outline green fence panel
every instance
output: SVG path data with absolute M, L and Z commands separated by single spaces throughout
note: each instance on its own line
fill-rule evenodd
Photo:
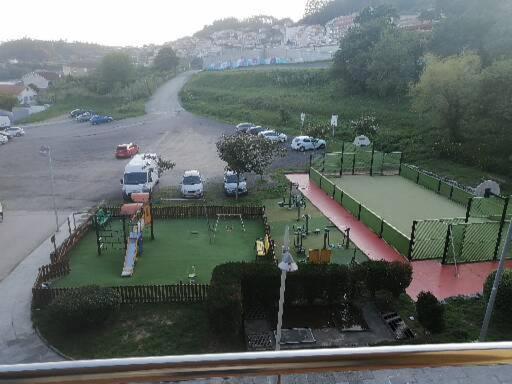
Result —
M 454 187 L 453 190 L 452 197 L 451 199 L 456 202 L 465 206 L 467 206 L 469 198 L 473 197 L 474 196 L 470 193 L 457 187 Z
M 474 262 L 493 261 L 495 252 L 500 224 L 497 222 L 484 222 L 482 223 L 465 223 L 452 225 L 453 235 L 453 249 L 450 244 L 448 263 L 463 263 Z
M 310 181 L 311 181 L 318 186 L 320 186 L 320 181 L 322 177 L 322 175 L 316 169 L 312 168 L 310 168 Z
M 394 152 L 390 153 L 381 153 L 382 160 L 381 169 L 383 174 L 390 175 L 395 175 L 399 173 L 400 167 L 400 161 L 402 156 L 402 152 Z
M 417 222 L 413 236 L 413 241 L 411 253 L 411 260 L 418 260 L 439 259 L 443 258 L 447 234 L 448 228 L 448 223 L 438 220 L 426 220 Z
M 451 198 L 451 197 L 452 186 L 451 185 L 447 183 L 442 181 L 441 184 L 441 186 L 439 192 L 442 196 L 449 198 Z
M 382 219 L 377 215 L 373 212 L 367 208 L 365 206 L 361 205 L 360 217 L 360 221 L 362 222 L 368 227 L 375 233 L 379 235 L 380 235 L 381 229 Z
M 335 186 L 329 179 L 324 176 L 323 175 L 321 186 L 322 190 L 328 194 L 329 196 L 333 196 Z
M 499 249 L 498 257 L 500 257 L 503 250 L 508 232 L 509 227 L 510 223 L 508 221 L 504 226 L 502 230 L 501 239 L 501 243 Z M 505 256 L 508 258 L 512 258 L 512 246 L 509 250 L 508 254 Z
M 354 152 L 345 152 L 343 156 L 343 166 L 342 168 L 343 174 L 352 174 L 353 164 L 354 158 L 357 154 Z
M 340 168 L 341 164 L 341 152 L 334 152 L 332 153 L 327 153 L 325 156 L 325 161 L 323 164 L 323 174 L 339 175 Z
M 384 220 L 383 227 L 382 238 L 389 244 L 393 247 L 401 254 L 406 257 L 408 256 L 410 239 L 388 223 Z
M 435 191 L 437 192 L 439 185 L 439 179 L 438 179 L 434 177 L 420 172 L 418 180 L 418 184 L 430 190 Z
M 488 198 L 482 197 L 474 197 L 471 204 L 470 211 L 470 218 L 485 218 L 493 220 L 500 221 L 502 217 L 505 206 L 505 200 L 502 198 L 492 196 Z
M 323 154 L 314 154 L 312 157 L 311 162 L 311 166 L 316 169 L 319 170 L 321 170 L 323 165 L 323 158 L 324 158 Z
M 405 178 L 406 178 L 415 182 L 417 181 L 418 173 L 418 171 L 414 169 L 407 165 L 402 165 L 402 167 L 400 175 Z
M 343 192 L 339 187 L 335 186 L 335 195 L 334 197 L 337 202 L 341 205 L 343 206 Z
M 344 193 L 343 200 L 343 207 L 346 209 L 356 217 L 358 216 L 359 208 L 359 202 L 346 193 Z
M 354 173 L 357 174 L 369 174 L 370 172 L 372 153 L 371 151 L 356 151 L 355 154 L 356 159 L 354 169 Z

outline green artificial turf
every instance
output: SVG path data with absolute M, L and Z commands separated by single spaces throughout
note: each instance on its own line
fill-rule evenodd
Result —
M 307 253 L 309 249 L 319 249 L 323 248 L 324 242 L 324 228 L 333 224 L 313 205 L 307 200 L 305 209 L 301 209 L 301 220 L 297 221 L 298 214 L 296 209 L 281 208 L 278 204 L 281 200 L 279 199 L 272 199 L 264 202 L 269 223 L 271 225 L 272 235 L 276 245 L 277 255 L 280 258 L 280 253 L 283 243 L 284 234 L 286 226 L 289 227 L 291 250 L 293 255 L 300 260 L 306 260 L 302 257 L 298 257 L 296 250 L 293 244 L 296 239 L 294 235 L 294 229 L 305 225 L 305 220 L 302 216 L 306 214 L 310 216 L 309 227 L 310 234 L 303 241 L 303 245 Z M 356 262 L 363 262 L 369 259 L 351 243 L 349 249 L 338 246 L 344 243 L 344 235 L 337 228 L 331 227 L 329 237 L 329 243 L 336 246 L 332 248 L 333 254 L 332 263 L 348 265 L 353 260 L 354 254 Z M 320 230 L 319 234 L 314 233 L 316 229 Z
M 255 239 L 263 237 L 264 229 L 262 220 L 244 220 L 245 233 L 242 229 L 240 220 L 230 219 L 220 221 L 214 241 L 211 245 L 207 221 L 203 219 L 177 219 L 173 220 L 155 220 L 155 240 L 150 240 L 149 232 L 145 233 L 143 255 L 137 260 L 133 277 L 121 277 L 125 255 L 124 250 L 104 250 L 101 256 L 97 255 L 95 230 L 90 231 L 71 253 L 71 273 L 54 282 L 54 287 L 73 287 L 94 284 L 105 286 L 156 284 L 169 284 L 188 281 L 188 275 L 195 265 L 197 283 L 209 283 L 213 269 L 217 265 L 232 261 L 243 261 L 250 262 L 255 260 Z M 121 222 L 113 220 L 111 228 L 121 230 Z M 211 226 L 215 226 L 215 220 L 210 222 Z
M 394 226 L 407 236 L 411 233 L 413 220 L 435 219 L 465 217 L 467 212 L 465 207 L 400 176 L 367 176 L 357 175 L 330 179 L 345 192 Z

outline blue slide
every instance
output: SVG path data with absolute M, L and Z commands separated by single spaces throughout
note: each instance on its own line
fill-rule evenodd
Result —
M 135 233 L 131 233 L 128 242 L 125 258 L 123 270 L 121 276 L 124 277 L 128 277 L 133 275 L 135 262 L 137 253 L 137 237 Z

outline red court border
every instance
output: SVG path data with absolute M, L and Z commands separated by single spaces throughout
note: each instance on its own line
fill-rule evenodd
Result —
M 415 261 L 410 263 L 413 269 L 413 280 L 406 292 L 415 300 L 420 291 L 430 291 L 440 300 L 450 297 L 464 295 L 473 295 L 482 293 L 483 285 L 488 275 L 497 269 L 498 262 L 489 262 L 466 264 L 459 265 L 457 269 L 454 265 L 444 265 L 435 260 L 426 260 L 424 261 Z M 370 259 L 375 260 L 397 261 L 408 263 L 410 262 L 405 258 L 335 201 L 316 185 L 309 182 L 309 174 L 288 174 L 287 178 L 294 183 L 298 183 L 301 191 L 316 207 L 340 229 L 350 228 L 350 238 Z M 512 268 L 512 260 L 507 263 L 507 268 Z

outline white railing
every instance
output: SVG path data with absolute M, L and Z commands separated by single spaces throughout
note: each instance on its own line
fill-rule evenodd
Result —
M 96 360 L 71 361 L 0 366 L 0 383 L 57 383 L 64 384 L 79 383 L 108 384 L 189 380 L 201 378 L 223 377 L 283 375 L 313 372 L 354 371 L 367 371 L 387 369 L 512 364 L 512 341 L 501 343 L 481 343 L 353 348 L 241 353 L 135 358 Z

